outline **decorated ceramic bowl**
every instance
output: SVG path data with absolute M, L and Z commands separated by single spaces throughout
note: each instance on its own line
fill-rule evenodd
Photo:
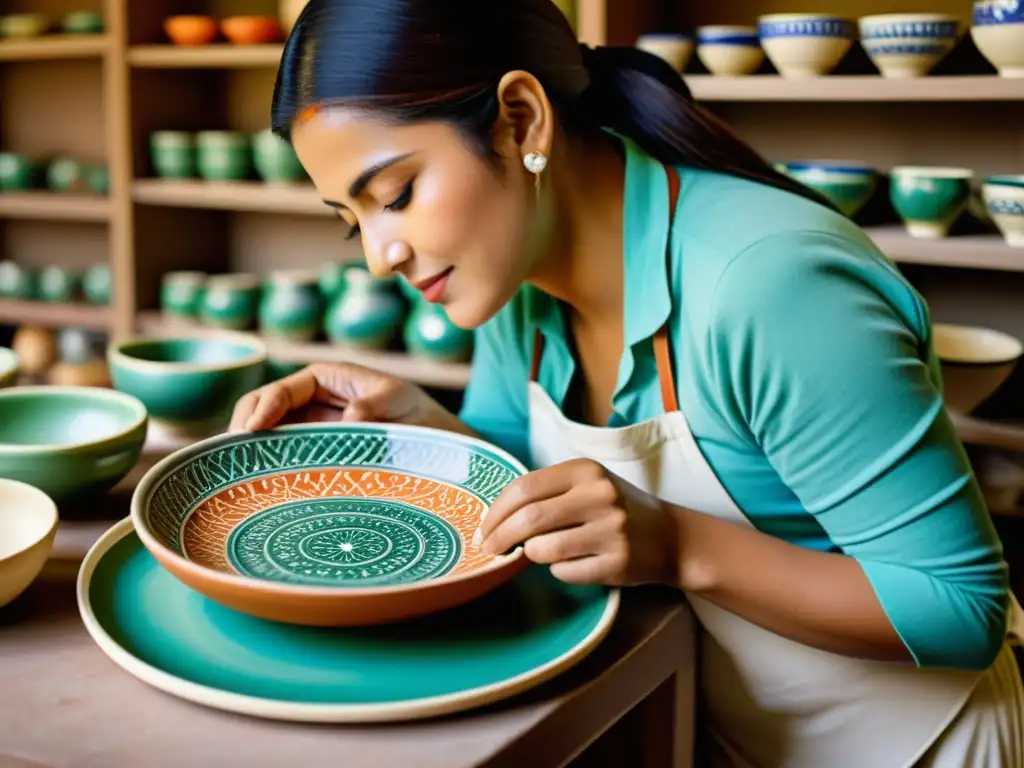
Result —
M 1002 233 L 1007 244 L 1016 248 L 1024 248 L 1024 175 L 1002 175 L 985 178 L 982 188 L 982 194 L 988 213 Z
M 972 191 L 973 172 L 970 168 L 942 167 L 899 166 L 890 170 L 890 200 L 895 210 L 902 220 L 909 235 L 916 238 L 945 238 L 953 224 L 967 207 Z
M 1013 336 L 990 328 L 940 323 L 934 323 L 933 328 L 933 345 L 941 365 L 944 401 L 952 409 L 962 413 L 970 413 L 996 391 L 1010 375 L 1024 353 L 1024 342 Z
M 0 347 L 0 388 L 12 386 L 15 382 L 18 376 L 20 370 L 20 366 L 18 358 L 14 351 L 5 347 Z
M 0 478 L 0 607 L 7 605 L 19 596 L 36 578 L 42 570 L 52 549 L 58 522 L 58 511 L 53 501 L 39 489 L 21 482 Z
M 783 77 L 792 78 L 803 78 L 827 75 L 837 66 L 849 50 L 857 34 L 856 24 L 851 20 L 826 14 L 782 13 L 761 16 L 758 21 L 759 38 L 768 58 Z
M 653 33 L 640 36 L 637 40 L 636 47 L 661 58 L 671 65 L 678 72 L 685 70 L 693 54 L 694 46 L 692 38 L 686 35 L 661 33 Z
M 862 46 L 883 75 L 888 78 L 912 78 L 926 75 L 954 48 L 960 36 L 960 23 L 958 17 L 948 14 L 913 13 L 909 14 L 882 14 L 863 17 L 858 21 Z
M 303 625 L 348 626 L 388 623 L 433 613 L 471 601 L 512 578 L 528 565 L 522 549 L 492 557 L 477 550 L 473 538 L 489 505 L 525 468 L 509 454 L 476 439 L 420 427 L 336 422 L 283 426 L 270 431 L 216 436 L 176 452 L 152 468 L 141 481 L 132 500 L 132 521 L 143 544 L 166 569 L 189 587 L 230 608 L 266 619 Z
M 0 390 L 0 477 L 22 481 L 39 488 L 63 508 L 64 503 L 97 496 L 107 491 L 128 474 L 137 462 L 147 433 L 148 417 L 145 406 L 137 399 L 122 393 L 95 387 L 21 386 Z
M 761 65 L 765 57 L 756 28 L 748 26 L 721 25 L 699 27 L 697 31 L 697 57 L 712 74 L 719 76 L 741 76 L 753 74 Z
M 851 161 L 810 160 L 804 161 L 777 163 L 776 167 L 803 184 L 817 191 L 827 198 L 847 216 L 853 216 L 860 211 L 876 190 L 878 176 L 876 170 L 868 165 Z
M 1024 0 L 988 0 L 974 3 L 971 36 L 977 48 L 997 70 L 1000 76 L 1011 78 L 1024 77 Z

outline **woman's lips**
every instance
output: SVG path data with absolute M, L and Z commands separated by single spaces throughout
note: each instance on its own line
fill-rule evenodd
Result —
M 437 303 L 442 299 L 448 283 L 448 279 L 453 269 L 450 267 L 437 275 L 414 284 L 414 287 L 418 289 L 426 300 L 432 303 Z

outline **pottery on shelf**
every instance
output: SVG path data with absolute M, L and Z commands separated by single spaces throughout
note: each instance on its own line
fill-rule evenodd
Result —
M 25 155 L 13 152 L 0 152 L 0 191 L 18 191 L 30 189 L 36 185 L 39 167 L 37 163 Z
M 150 158 L 155 174 L 160 178 L 180 179 L 193 178 L 196 174 L 196 152 L 194 134 L 182 131 L 155 131 L 150 136 Z
M 95 11 L 80 10 L 71 12 L 64 16 L 61 24 L 63 32 L 67 34 L 100 34 L 104 32 L 105 27 L 103 14 Z
M 26 373 L 32 375 L 44 374 L 57 359 L 57 347 L 54 333 L 51 329 L 29 325 L 21 325 L 15 333 L 12 343 L 12 349 L 17 356 L 22 369 Z
M 395 278 L 378 278 L 364 268 L 352 265 L 345 272 L 346 287 L 344 292 L 336 299 L 328 310 L 325 320 L 325 331 L 329 339 L 334 343 L 358 349 L 379 350 L 388 347 L 401 331 L 407 312 L 407 304 L 398 291 Z
M 269 620 L 319 626 L 375 625 L 431 614 L 478 598 L 521 572 L 528 564 L 521 547 L 506 555 L 482 554 L 472 542 L 486 509 L 509 483 L 526 471 L 515 458 L 481 441 L 433 429 L 401 425 L 370 425 L 334 422 L 287 426 L 257 433 L 219 435 L 174 453 L 145 474 L 132 501 L 132 521 L 144 545 L 163 566 L 188 586 L 231 609 Z
M 1017 248 L 1024 248 L 1024 175 L 1000 175 L 986 178 L 981 189 L 988 215 L 992 218 L 1009 246 Z
M 221 31 L 226 39 L 235 44 L 245 45 L 266 44 L 280 42 L 283 36 L 282 28 L 278 20 L 271 16 L 249 15 L 239 15 L 225 18 L 221 23 Z
M 828 75 L 835 69 L 848 52 L 857 34 L 857 24 L 851 20 L 824 14 L 783 13 L 763 15 L 758 20 L 759 37 L 764 51 L 781 76 L 788 78 L 807 78 Z
M 1024 3 L 1019 0 L 987 0 L 974 3 L 971 36 L 974 43 L 983 56 L 995 67 L 1001 77 L 1012 78 L 1024 78 Z
M 909 14 L 881 14 L 862 17 L 859 21 L 861 45 L 885 78 L 909 78 L 925 76 L 953 49 L 959 39 L 961 31 L 959 18 L 950 14 L 913 13 Z
M 270 183 L 282 183 L 303 181 L 309 179 L 290 142 L 276 135 L 269 128 L 255 134 L 252 140 L 253 164 L 257 173 L 263 181 Z
M 894 208 L 904 223 L 908 234 L 917 238 L 941 238 L 947 235 L 952 225 L 964 211 L 971 195 L 972 170 L 966 168 L 901 166 L 891 169 L 890 199 Z
M 266 348 L 259 340 L 243 334 L 231 334 L 217 338 L 185 338 L 137 339 L 111 344 L 106 353 L 114 387 L 139 399 L 145 406 L 154 425 L 167 434 L 199 438 L 226 429 L 236 401 L 265 382 Z
M 18 357 L 14 350 L 4 347 L 0 347 L 0 388 L 5 388 L 15 384 L 20 372 L 20 365 Z
M 164 30 L 170 40 L 177 45 L 188 46 L 205 45 L 213 42 L 219 37 L 219 23 L 212 17 L 204 15 L 176 15 L 164 19 Z
M 293 341 L 311 341 L 317 336 L 322 324 L 324 309 L 324 301 L 319 288 L 319 275 L 316 271 L 294 270 L 281 270 L 270 273 L 259 307 L 259 326 L 262 333 L 269 337 Z
M 81 275 L 74 271 L 57 266 L 48 266 L 40 271 L 37 280 L 37 297 L 43 301 L 57 303 L 74 301 L 78 297 L 81 284 Z
M 848 217 L 853 217 L 859 212 L 871 197 L 877 187 L 878 174 L 874 168 L 866 164 L 839 160 L 777 162 L 776 167 L 804 185 L 815 190 L 828 199 Z
M 238 131 L 210 131 L 199 131 L 196 135 L 196 163 L 199 176 L 208 181 L 220 181 L 243 180 L 251 177 L 252 167 L 252 153 L 249 135 Z
M 74 365 L 80 365 L 104 360 L 105 355 L 106 339 L 105 334 L 101 334 L 79 327 L 65 327 L 58 330 L 56 335 L 57 339 L 58 356 L 62 362 Z
M 24 299 L 31 299 L 36 298 L 36 278 L 33 273 L 10 260 L 2 260 L 0 264 L 0 298 Z
M 46 493 L 31 485 L 10 479 L 0 478 L 0 608 L 9 604 L 23 593 L 40 574 L 52 550 L 56 534 L 59 517 L 56 504 Z
M 65 504 L 101 495 L 122 479 L 136 464 L 147 434 L 148 418 L 145 406 L 137 399 L 125 394 L 95 387 L 57 387 L 44 385 L 16 387 L 0 390 L 0 476 L 34 485 L 51 497 L 63 511 Z
M 47 186 L 54 191 L 70 193 L 71 192 L 82 192 L 88 189 L 85 179 L 86 169 L 84 164 L 70 157 L 62 156 L 54 159 L 48 164 L 46 174 Z
M 404 343 L 410 354 L 416 357 L 451 363 L 462 363 L 471 359 L 473 348 L 473 332 L 454 325 L 448 317 L 443 307 L 420 298 L 413 303 L 411 311 L 404 325 Z
M 941 364 L 944 402 L 953 410 L 967 414 L 971 413 L 995 392 L 1010 375 L 1024 353 L 1024 345 L 1018 338 L 993 329 L 943 323 L 933 323 L 933 348 Z
M 87 190 L 92 193 L 98 195 L 106 195 L 109 191 L 109 171 L 105 165 L 97 164 L 85 164 L 83 171 L 83 179 Z
M 245 330 L 253 326 L 257 319 L 260 296 L 260 283 L 256 276 L 248 273 L 230 273 L 210 276 L 207 280 L 200 310 L 200 318 L 206 325 L 229 330 Z
M 697 28 L 697 46 L 696 53 L 702 64 L 715 76 L 743 76 L 752 74 L 758 70 L 764 60 L 765 56 L 756 27 L 732 25 L 710 25 Z
M 661 58 L 671 65 L 676 71 L 681 72 L 687 68 L 693 53 L 694 47 L 692 38 L 686 35 L 678 34 L 664 34 L 653 33 L 641 35 L 636 42 L 636 47 Z
M 337 299 L 345 289 L 345 272 L 349 265 L 343 262 L 331 261 L 321 265 L 319 272 L 319 285 L 322 297 L 329 304 Z
M 164 274 L 161 280 L 161 311 L 170 317 L 189 318 L 196 318 L 200 313 L 209 276 L 205 272 L 197 271 L 173 271 Z
M 110 267 L 104 264 L 89 266 L 82 279 L 82 290 L 85 297 L 90 303 L 97 305 L 106 305 L 110 303 L 112 291 L 112 279 Z
M 283 30 L 286 34 L 290 32 L 305 6 L 306 6 L 309 0 L 279 0 L 279 17 Z
M 50 20 L 45 14 L 35 13 L 17 13 L 0 17 L 0 36 L 7 38 L 27 38 L 39 36 L 46 32 L 50 26 Z

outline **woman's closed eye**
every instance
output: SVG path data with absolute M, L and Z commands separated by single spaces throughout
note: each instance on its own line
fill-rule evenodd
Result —
M 413 182 L 411 179 L 404 187 L 400 194 L 389 204 L 384 205 L 383 210 L 397 212 L 403 210 L 410 204 L 412 198 L 413 188 Z M 346 236 L 346 240 L 350 240 L 359 236 L 361 232 L 359 225 L 357 223 L 351 226 L 350 230 Z M 344 217 L 339 216 L 344 220 Z

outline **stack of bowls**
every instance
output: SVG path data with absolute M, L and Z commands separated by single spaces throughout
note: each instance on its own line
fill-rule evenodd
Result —
M 699 27 L 697 31 L 697 56 L 707 69 L 716 76 L 743 76 L 752 74 L 758 70 L 764 60 L 764 54 L 756 28 L 747 26 L 719 25 Z
M 960 23 L 957 17 L 946 14 L 919 13 L 915 14 L 886 14 L 866 16 L 858 20 L 862 46 L 885 78 L 912 78 L 926 75 L 955 47 L 960 35 Z
M 781 75 L 787 78 L 808 78 L 826 75 L 832 72 L 848 52 L 856 37 L 857 27 L 855 21 L 826 14 L 805 14 L 792 13 L 763 15 L 759 18 L 758 29 L 762 45 L 767 56 Z
M 820 160 L 777 163 L 776 168 L 823 195 L 846 215 L 851 217 L 857 214 L 871 197 L 877 187 L 878 175 L 875 169 L 868 164 L 840 160 L 834 161 Z
M 1001 175 L 986 178 L 982 187 L 982 194 L 988 213 L 1002 233 L 1007 244 L 1016 248 L 1024 248 L 1024 175 Z
M 977 48 L 996 69 L 1001 77 L 1012 78 L 1024 78 L 1024 3 L 1019 0 L 986 0 L 974 3 L 971 36 Z

